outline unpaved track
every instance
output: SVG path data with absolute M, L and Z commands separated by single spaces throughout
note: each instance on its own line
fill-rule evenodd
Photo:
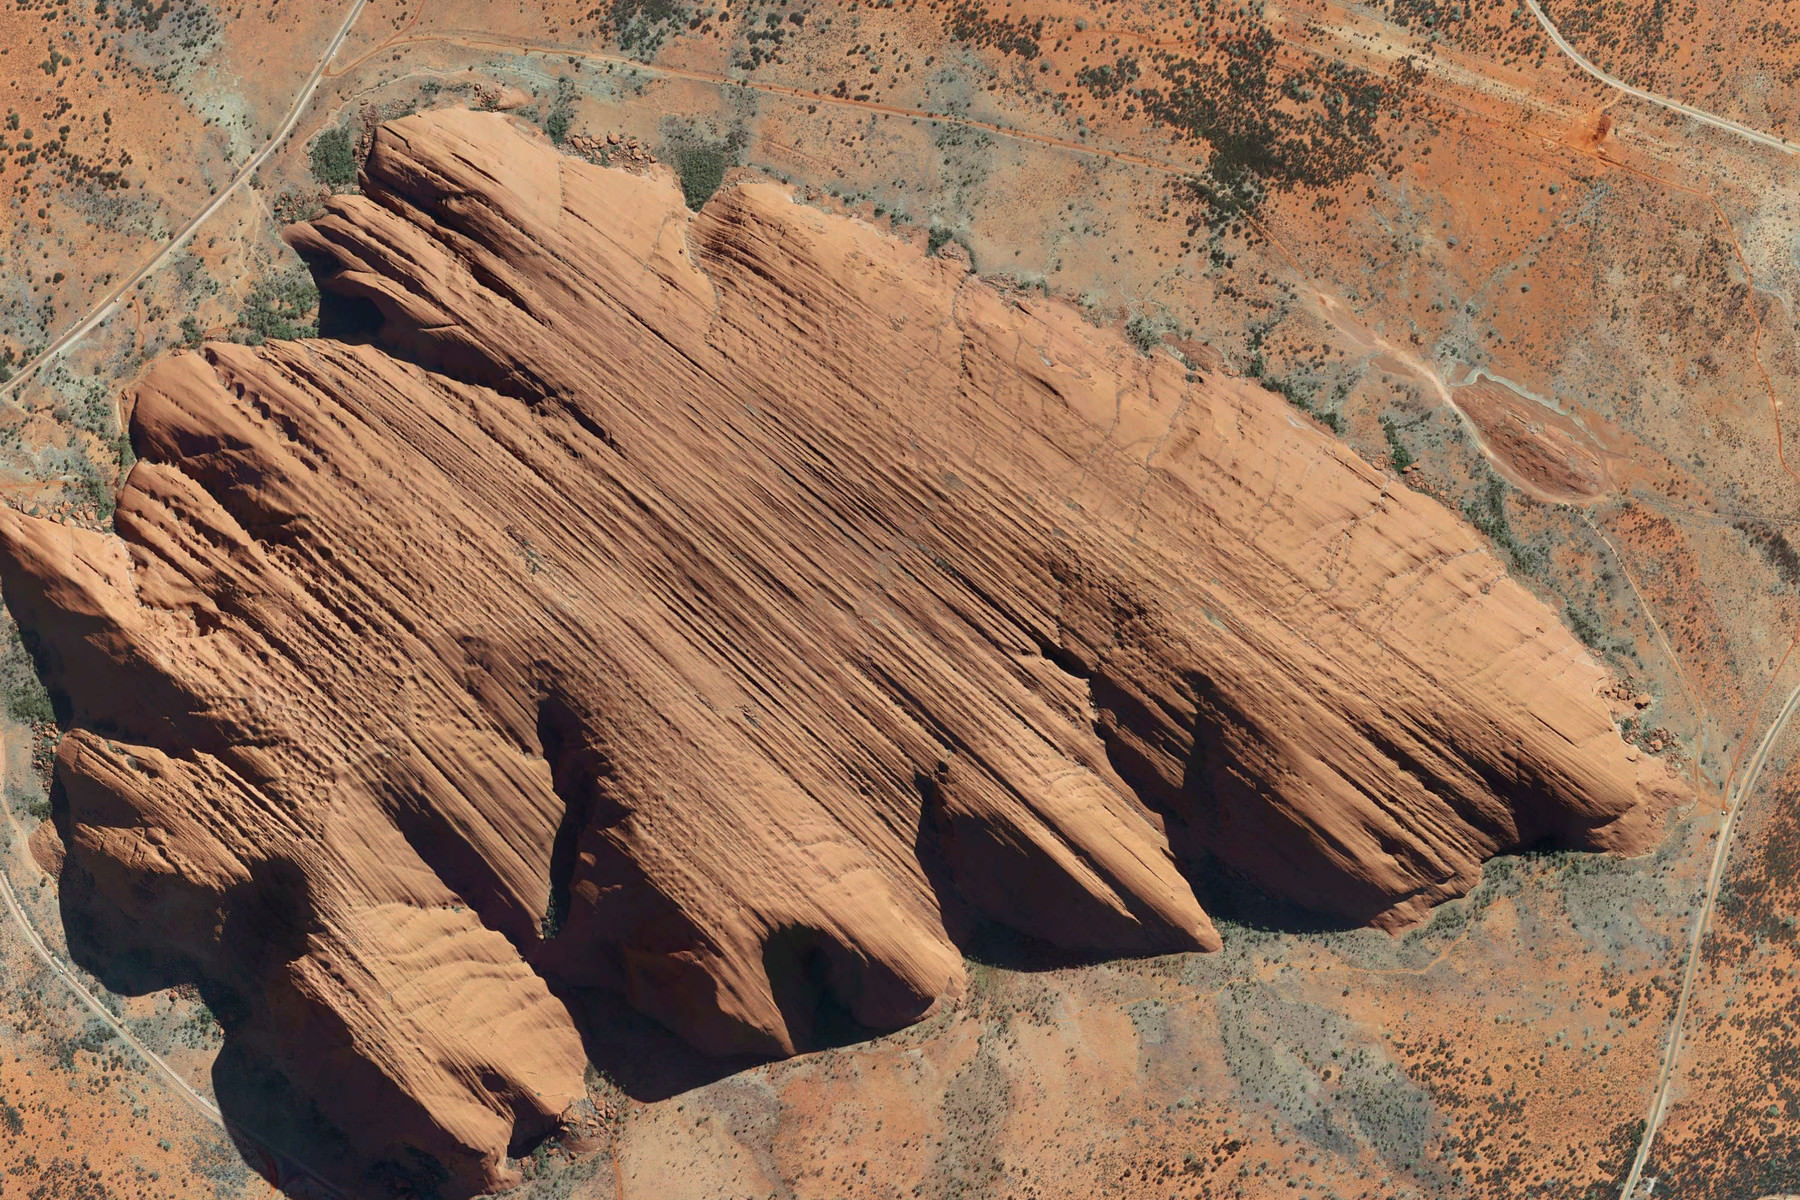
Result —
M 257 153 L 251 156 L 223 188 L 145 263 L 91 308 L 87 316 L 27 363 L 0 389 L 0 399 L 10 398 L 38 369 L 110 316 L 122 298 L 163 264 L 246 183 L 291 134 L 314 95 L 328 65 L 352 29 L 369 0 L 352 0 L 344 19 L 295 98 L 281 126 Z M 4 869 L 0 867 L 0 898 L 31 951 L 84 1005 L 170 1085 L 182 1099 L 218 1128 L 225 1128 L 219 1108 L 157 1054 L 149 1049 L 87 989 L 74 972 L 53 954 L 27 916 Z M 17 831 L 19 827 L 9 808 L 4 815 Z
M 249 179 L 292 131 L 318 86 L 326 66 L 344 41 L 369 0 L 353 0 L 344 20 L 301 89 L 280 128 L 262 148 L 250 158 L 228 184 L 153 257 L 92 308 L 88 315 L 33 359 L 28 361 L 8 383 L 0 386 L 0 397 L 10 397 L 38 368 L 87 333 L 110 315 L 121 298 L 162 264 Z M 224 1128 L 218 1106 L 192 1087 L 177 1071 L 135 1037 L 49 949 L 27 917 L 4 870 L 0 868 L 0 896 L 30 949 L 86 1006 L 169 1083 L 180 1096 L 215 1125 Z
M 60 960 L 39 935 L 19 901 L 4 864 L 0 862 L 0 897 L 34 955 L 68 987 L 72 993 L 176 1090 L 177 1095 L 218 1128 L 227 1129 L 220 1110 L 214 1102 L 191 1086 L 184 1077 L 160 1056 L 148 1048 L 89 991 L 74 971 Z M 303 1164 L 281 1160 L 271 1154 L 269 1160 L 284 1170 L 279 1185 L 292 1196 L 321 1197 L 325 1200 L 350 1200 Z M 0 818 L 9 826 L 14 837 L 22 843 L 26 836 L 12 808 L 0 797 Z M 256 1131 L 234 1118 L 233 1127 L 256 1138 Z
M 437 41 L 477 49 L 578 56 L 662 76 L 759 91 L 822 104 L 975 129 L 1015 139 L 1176 174 L 1189 174 L 1195 167 L 949 114 L 837 97 L 829 94 L 700 71 L 653 66 L 617 55 L 493 38 L 467 30 L 404 37 L 404 33 L 376 48 Z M 168 261 L 258 170 L 293 131 L 368 0 L 353 0 L 343 21 L 297 95 L 282 125 L 215 196 L 144 264 L 98 302 L 84 318 L 24 365 L 0 390 L 0 399 L 10 398 L 37 370 L 108 318 L 124 296 Z M 1729 802 L 1727 816 L 1720 829 L 1702 903 L 1693 926 L 1676 1009 L 1645 1132 L 1623 1190 L 1622 1200 L 1633 1198 L 1666 1108 L 1700 959 L 1699 948 L 1708 929 L 1729 856 L 1731 838 L 1744 801 L 1755 788 L 1773 743 L 1800 706 L 1800 689 L 1794 689 L 1769 727 Z M 32 951 L 101 1020 L 173 1086 L 179 1095 L 216 1125 L 224 1127 L 219 1109 L 128 1030 L 47 947 L 28 919 L 4 871 L 0 869 L 0 896 Z M 1773 135 L 1624 82 L 1595 65 L 1567 41 L 1536 0 L 1523 1 L 1555 46 L 1583 72 L 1622 93 L 1786 154 L 1800 154 L 1800 146 Z
M 169 1083 L 181 1097 L 216 1126 L 224 1128 L 220 1111 L 214 1103 L 195 1089 L 170 1065 L 148 1048 L 91 993 L 72 971 L 51 952 L 27 917 L 4 870 L 0 868 L 0 895 L 33 954 L 49 969 L 100 1019 Z
M 1794 688 L 1760 742 L 1734 792 L 1729 796 L 1727 815 L 1718 832 L 1715 850 L 1700 909 L 1697 913 L 1689 941 L 1687 959 L 1662 1067 L 1646 1120 L 1646 1128 L 1621 1194 L 1621 1200 L 1633 1200 L 1665 1112 L 1677 1065 L 1685 1020 L 1701 960 L 1700 948 L 1709 927 L 1718 894 L 1723 881 L 1735 825 L 1766 764 L 1772 746 L 1800 705 L 1800 687 Z
M 353 0 L 344 20 L 297 95 L 283 123 L 269 141 L 246 162 L 229 182 L 148 261 L 99 301 L 77 325 L 63 333 L 45 349 L 23 365 L 9 382 L 0 385 L 0 400 L 9 399 L 40 368 L 109 317 L 124 296 L 160 267 L 254 175 L 294 129 L 324 76 L 325 69 L 350 32 L 369 0 Z
M 1685 116 L 1697 121 L 1791 155 L 1800 153 L 1800 147 L 1784 139 L 1675 100 L 1633 86 L 1604 71 L 1581 54 L 1561 33 L 1536 0 L 1523 1 L 1556 46 L 1585 73 L 1622 93 Z
M 452 28 L 392 38 L 362 57 L 401 46 L 437 43 L 468 49 L 580 59 L 627 68 L 640 74 L 773 95 L 826 106 L 971 129 L 1017 140 L 1142 167 L 1169 174 L 1190 175 L 1201 169 L 1203 161 L 1174 162 L 959 115 L 895 105 L 873 100 L 859 100 L 818 91 L 698 69 L 648 63 L 620 54 L 555 44 L 539 43 L 470 30 Z

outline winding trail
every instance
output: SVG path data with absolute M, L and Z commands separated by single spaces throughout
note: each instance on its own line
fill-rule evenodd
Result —
M 587 60 L 623 68 L 645 75 L 779 96 L 818 105 L 959 127 L 1177 175 L 1192 175 L 1204 165 L 1200 160 L 1180 163 L 1024 129 L 972 117 L 845 96 L 694 68 L 649 63 L 621 54 L 550 43 L 539 43 L 472 30 L 450 28 L 403 36 L 399 34 L 364 54 L 359 62 L 373 54 L 400 46 L 437 43 L 469 49 Z
M 1539 0 L 1523 0 L 1526 6 L 1555 45 L 1582 71 L 1603 83 L 1627 95 L 1688 117 L 1696 121 L 1791 155 L 1800 153 L 1800 147 L 1785 139 L 1753 128 L 1670 98 L 1635 87 L 1604 71 L 1580 53 L 1563 35 L 1540 6 Z
M 280 127 L 261 149 L 252 155 L 220 191 L 145 263 L 101 299 L 83 319 L 22 366 L 8 382 L 0 385 L 0 400 L 10 399 L 38 370 L 113 314 L 121 298 L 168 261 L 255 173 L 293 131 L 322 80 L 327 66 L 343 43 L 369 0 L 353 0 L 341 25 L 302 86 Z
M 0 399 L 10 399 L 40 368 L 111 316 L 129 292 L 168 261 L 252 177 L 295 129 L 325 74 L 327 67 L 350 33 L 369 0 L 352 0 L 345 17 L 297 94 L 279 128 L 260 149 L 247 160 L 220 191 L 158 250 L 153 256 L 92 307 L 86 316 L 26 363 L 0 389 Z M 27 915 L 4 868 L 0 866 L 0 898 L 31 952 L 100 1020 L 164 1080 L 180 1098 L 217 1128 L 226 1129 L 220 1109 L 122 1023 L 49 948 Z M 335 1195 L 335 1191 L 302 1166 L 301 1177 L 290 1182 L 312 1186 L 312 1194 Z M 0 800 L 6 821 L 23 836 L 12 811 Z
M 82 1003 L 174 1089 L 177 1095 L 219 1129 L 260 1139 L 260 1134 L 236 1115 L 228 1127 L 216 1103 L 193 1087 L 176 1069 L 134 1035 L 83 983 L 77 974 L 55 954 L 38 933 L 17 896 L 4 863 L 0 861 L 0 897 L 32 952 Z M 287 1158 L 259 1143 L 263 1161 L 262 1173 L 295 1200 L 351 1200 L 305 1164 Z M 0 796 L 0 816 L 20 844 L 27 836 L 11 806 Z
M 380 52 L 401 46 L 437 43 L 467 49 L 578 59 L 625 68 L 637 73 L 783 97 L 812 104 L 967 129 L 1099 159 L 1135 166 L 1177 178 L 1192 176 L 1205 167 L 1205 160 L 1177 161 L 1116 149 L 1098 143 L 1060 137 L 957 114 L 900 106 L 697 69 L 647 63 L 625 55 L 565 45 L 540 43 L 454 28 L 407 35 L 414 22 L 407 26 L 345 67 L 329 74 L 341 75 Z M 1250 213 L 1239 209 L 1241 219 L 1284 256 L 1297 271 L 1309 274 L 1293 251 Z
M 1766 764 L 1772 746 L 1800 705 L 1800 685 L 1791 692 L 1746 764 L 1746 771 L 1729 797 L 1727 815 L 1716 836 L 1717 841 L 1702 903 L 1696 914 L 1687 950 L 1687 957 L 1669 1037 L 1643 1135 L 1621 1193 L 1621 1200 L 1632 1200 L 1652 1150 L 1658 1130 L 1664 1116 L 1677 1065 L 1686 1017 L 1701 960 L 1700 948 L 1709 927 L 1719 891 L 1723 881 L 1735 825 Z

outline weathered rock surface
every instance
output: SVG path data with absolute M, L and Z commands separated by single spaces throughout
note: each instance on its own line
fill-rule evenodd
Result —
M 583 1049 L 568 997 L 606 987 L 708 1051 L 784 1054 L 811 1044 L 822 996 L 873 1029 L 913 1022 L 964 985 L 954 930 L 968 913 L 1083 954 L 1209 949 L 1219 941 L 1189 882 L 1220 863 L 1296 903 L 1352 921 L 1399 926 L 1474 883 L 1484 856 L 1529 843 L 1630 850 L 1643 844 L 1663 776 L 1615 735 L 1595 661 L 1448 510 L 1374 469 L 1258 387 L 1138 353 L 1061 303 L 1011 297 L 866 225 L 801 207 L 775 186 L 742 185 L 690 216 L 672 184 L 566 160 L 498 115 L 438 113 L 383 128 L 357 195 L 290 235 L 333 296 L 337 339 L 174 354 L 132 396 L 133 467 L 109 539 L 6 512 L 0 518 L 4 594 L 37 646 L 69 728 L 58 761 L 64 909 L 77 953 L 119 987 L 200 979 L 228 1025 L 227 1058 L 342 1139 L 340 1181 L 464 1193 L 503 1182 L 502 1154 L 550 1127 L 582 1089 Z

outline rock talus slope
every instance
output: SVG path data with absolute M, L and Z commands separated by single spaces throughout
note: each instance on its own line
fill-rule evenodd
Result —
M 1530 843 L 1633 850 L 1644 843 L 1665 778 L 1616 736 L 1593 659 L 1451 513 L 1360 460 L 1260 388 L 1137 352 L 1061 303 L 1009 296 L 872 228 L 749 183 L 688 214 L 674 185 L 568 160 L 496 115 L 437 112 L 382 129 L 356 195 L 289 235 L 328 292 L 326 339 L 176 354 L 155 365 L 130 400 L 136 453 L 109 539 L 5 511 L 0 518 L 0 583 L 44 664 L 68 728 L 57 763 L 65 913 L 77 953 L 119 987 L 199 980 L 228 1028 L 226 1058 L 238 1076 L 290 1091 L 303 1118 L 341 1141 L 342 1179 L 463 1194 L 507 1179 L 501 1156 L 551 1127 L 582 1090 L 583 1048 L 568 997 L 611 988 L 706 1051 L 785 1054 L 814 1043 L 822 1001 L 876 1030 L 914 1021 L 964 985 L 956 930 L 986 920 L 1085 955 L 1209 949 L 1219 942 L 1190 882 L 1223 866 L 1296 903 L 1350 921 L 1400 926 L 1473 884 L 1485 855 Z

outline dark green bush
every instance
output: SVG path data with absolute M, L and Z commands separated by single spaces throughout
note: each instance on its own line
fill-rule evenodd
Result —
M 556 145 L 563 144 L 569 134 L 575 96 L 574 83 L 567 74 L 559 77 L 553 102 L 543 122 L 544 131 Z
M 1139 314 L 1129 319 L 1125 326 L 1125 332 L 1130 341 L 1142 352 L 1148 353 L 1161 344 L 1162 332 L 1158 323 L 1145 314 Z
M 730 161 L 724 146 L 703 145 L 684 147 L 677 151 L 675 162 L 685 200 L 690 209 L 698 211 L 722 184 Z
M 48 724 L 54 722 L 54 710 L 48 693 L 38 677 L 35 664 L 25 648 L 16 628 L 9 624 L 9 637 L 0 651 L 0 688 L 4 691 L 7 712 L 12 719 L 29 724 Z
M 259 345 L 270 339 L 285 340 L 317 336 L 316 322 L 307 320 L 318 308 L 319 295 L 310 275 L 304 268 L 295 267 L 257 283 L 247 297 L 233 334 L 234 339 L 250 345 Z
M 612 0 L 607 21 L 620 48 L 627 54 L 647 61 L 655 55 L 670 32 L 686 19 L 686 7 L 676 0 Z
M 1389 449 L 1392 466 L 1397 471 L 1404 471 L 1413 464 L 1415 458 L 1401 440 L 1398 427 L 1394 420 L 1383 416 L 1381 423 Z
M 334 189 L 349 187 L 356 181 L 357 165 L 354 154 L 354 143 L 349 128 L 339 127 L 321 132 L 314 140 L 310 148 L 311 171 L 318 181 Z

